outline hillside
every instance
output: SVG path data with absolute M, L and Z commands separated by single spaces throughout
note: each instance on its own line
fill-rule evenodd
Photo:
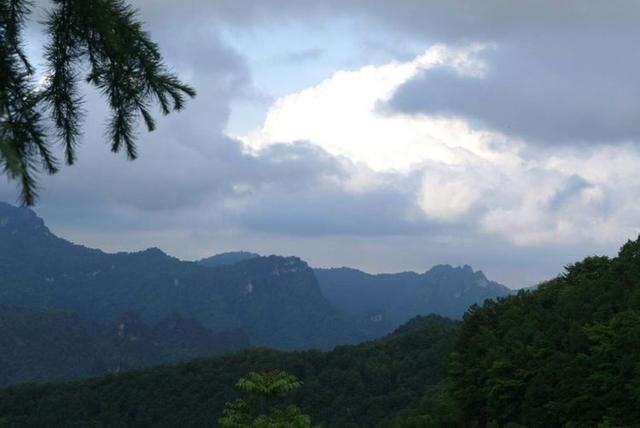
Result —
M 450 361 L 450 373 L 437 400 L 427 396 L 402 422 L 408 427 L 428 417 L 437 426 L 465 427 L 486 426 L 541 427 L 636 427 L 640 418 L 640 268 L 640 239 L 626 243 L 615 258 L 589 257 L 569 267 L 563 276 L 540 285 L 535 291 L 523 291 L 515 295 L 471 309 L 465 316 Z M 457 420 L 451 418 L 452 413 L 460 416 Z
M 248 338 L 240 331 L 232 331 L 214 334 L 195 321 L 173 315 L 152 326 L 147 325 L 133 314 L 126 314 L 112 324 L 104 325 L 85 320 L 73 314 L 49 310 L 0 307 L 0 385 L 29 381 L 38 382 L 60 382 L 80 377 L 108 372 L 118 372 L 134 368 L 190 360 L 197 356 L 218 354 L 247 348 L 249 344 Z
M 438 317 L 432 316 L 412 321 L 410 326 L 384 339 L 356 346 L 339 347 L 330 352 L 309 351 L 288 353 L 263 349 L 242 352 L 176 366 L 140 370 L 88 379 L 64 385 L 22 385 L 0 391 L 0 426 L 35 427 L 133 426 L 138 427 L 214 427 L 226 401 L 236 397 L 235 380 L 252 370 L 284 369 L 304 379 L 304 385 L 291 399 L 314 417 L 314 421 L 333 427 L 363 427 L 384 426 L 383 422 L 408 406 L 426 390 L 435 386 L 445 373 L 446 357 L 452 345 L 457 323 Z

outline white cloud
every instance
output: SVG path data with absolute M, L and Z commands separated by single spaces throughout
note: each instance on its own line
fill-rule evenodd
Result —
M 456 161 L 455 148 L 463 148 L 479 154 L 483 153 L 487 133 L 471 131 L 465 123 L 458 120 L 396 115 L 390 116 L 381 110 L 382 104 L 389 100 L 398 87 L 422 70 L 444 65 L 452 66 L 461 73 L 482 73 L 482 64 L 473 61 L 473 53 L 484 47 L 473 45 L 467 48 L 455 50 L 440 46 L 433 47 L 412 61 L 404 62 L 394 62 L 380 66 L 368 66 L 355 71 L 338 71 L 330 78 L 313 87 L 278 99 L 270 108 L 263 126 L 247 136 L 240 138 L 253 150 L 278 142 L 312 141 L 334 155 L 345 156 L 356 162 L 361 162 L 378 171 L 391 170 L 406 170 L 414 164 L 429 160 L 451 163 Z
M 398 88 L 417 74 L 445 68 L 482 80 L 489 64 L 478 62 L 476 54 L 487 46 L 473 45 L 458 50 L 438 44 L 413 60 L 338 72 L 319 84 L 279 99 L 271 106 L 262 127 L 241 139 L 250 151 L 257 152 L 276 143 L 312 142 L 332 154 L 363 165 L 338 183 L 351 192 L 371 190 L 409 173 L 422 175 L 421 185 L 412 191 L 415 204 L 422 210 L 424 221 L 464 225 L 480 232 L 496 236 L 519 246 L 534 246 L 555 242 L 614 242 L 631 236 L 638 231 L 638 209 L 629 197 L 640 190 L 640 183 L 634 171 L 640 157 L 634 146 L 602 146 L 581 150 L 566 148 L 551 153 L 519 139 L 478 128 L 461 118 L 397 114 L 385 110 L 384 106 Z

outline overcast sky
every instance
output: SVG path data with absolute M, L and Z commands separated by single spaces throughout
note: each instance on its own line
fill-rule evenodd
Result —
M 138 0 L 134 2 L 172 67 L 199 92 L 183 113 L 161 118 L 153 134 L 140 130 L 140 159 L 132 163 L 110 153 L 104 138 L 105 108 L 99 94 L 86 92 L 88 115 L 78 164 L 42 181 L 41 197 L 36 210 L 56 233 L 75 242 L 112 251 L 131 251 L 156 246 L 181 259 L 196 259 L 226 250 L 241 250 L 299 256 L 314 266 L 351 266 L 372 272 L 425 270 L 438 263 L 469 264 L 511 287 L 527 286 L 559 274 L 566 264 L 592 254 L 615 254 L 617 247 L 640 232 L 640 147 L 640 52 L 640 3 L 636 1 L 549 1 L 305 0 Z M 40 66 L 38 28 L 31 27 L 27 42 L 35 63 Z M 16 202 L 16 186 L 0 180 L 0 200 Z

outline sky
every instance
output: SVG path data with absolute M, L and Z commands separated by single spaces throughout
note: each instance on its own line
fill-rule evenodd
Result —
M 636 173 L 640 158 L 640 56 L 636 44 L 640 36 L 640 2 L 619 0 L 600 2 L 538 0 L 534 1 L 336 0 L 315 1 L 293 0 L 137 0 L 132 2 L 172 68 L 199 92 L 183 112 L 160 118 L 156 132 L 139 131 L 139 159 L 133 162 L 109 153 L 104 126 L 108 113 L 101 95 L 85 87 L 86 119 L 78 163 L 53 176 L 41 176 L 40 200 L 35 208 L 55 233 L 72 241 L 108 251 L 133 251 L 155 246 L 180 259 L 193 260 L 231 249 L 299 256 L 313 266 L 352 266 L 369 272 L 424 271 L 439 263 L 468 264 L 512 288 L 526 287 L 559 274 L 567 264 L 593 254 L 614 255 L 620 245 L 640 233 L 640 174 Z M 27 48 L 34 63 L 41 67 L 42 29 L 35 23 L 28 27 Z M 17 201 L 15 183 L 0 179 L 0 200 Z M 35 18 L 49 4 L 40 0 Z

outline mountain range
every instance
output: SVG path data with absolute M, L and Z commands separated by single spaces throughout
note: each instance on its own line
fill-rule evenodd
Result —
M 359 329 L 370 338 L 382 337 L 415 316 L 432 313 L 458 320 L 471 305 L 481 303 L 485 300 L 509 295 L 513 291 L 503 285 L 488 279 L 482 271 L 475 271 L 469 266 L 454 267 L 449 265 L 438 265 L 423 273 L 408 272 L 377 274 L 371 274 L 355 269 L 346 267 L 336 268 L 313 268 L 322 293 L 333 306 L 356 323 Z M 223 253 L 198 261 L 202 265 L 217 266 L 231 264 L 260 257 L 257 253 L 240 251 Z
M 247 386 L 246 375 L 254 370 L 267 376 L 275 370 L 284 370 L 301 380 L 302 385 L 274 403 L 283 407 L 292 403 L 311 418 L 312 424 L 281 424 L 276 426 L 313 426 L 367 428 L 550 427 L 638 427 L 640 412 L 640 238 L 626 243 L 615 258 L 592 256 L 567 267 L 564 273 L 532 290 L 523 290 L 496 301 L 489 300 L 468 310 L 461 322 L 433 315 L 414 318 L 385 337 L 357 345 L 339 346 L 328 352 L 310 351 L 283 352 L 271 349 L 253 349 L 180 364 L 109 374 L 60 385 L 19 385 L 0 389 L 0 426 L 27 428 L 52 427 L 200 427 L 229 426 L 228 419 L 216 422 L 229 402 L 244 395 L 235 386 Z M 272 390 L 287 383 L 270 383 Z M 266 390 L 260 382 L 249 385 Z M 468 275 L 462 267 L 459 276 Z
M 467 267 L 438 266 L 423 274 L 411 273 L 372 275 L 352 269 L 313 269 L 297 257 L 263 256 L 245 252 L 220 254 L 197 262 L 182 261 L 154 248 L 138 252 L 111 254 L 72 243 L 53 234 L 32 210 L 0 203 L 0 311 L 9 327 L 0 330 L 0 343 L 10 344 L 25 336 L 25 353 L 4 354 L 7 358 L 29 360 L 27 349 L 36 356 L 44 348 L 49 331 L 43 326 L 76 325 L 78 330 L 67 329 L 76 339 L 65 338 L 60 327 L 53 335 L 60 335 L 60 343 L 73 342 L 78 348 L 99 350 L 106 346 L 118 351 L 108 358 L 109 352 L 98 352 L 105 360 L 89 355 L 72 369 L 64 366 L 50 372 L 50 379 L 72 378 L 76 375 L 183 360 L 249 346 L 270 347 L 285 350 L 313 348 L 327 350 L 341 344 L 352 344 L 384 335 L 415 315 L 435 313 L 459 319 L 470 304 L 510 293 L 507 288 L 486 279 L 482 273 Z M 110 345 L 115 327 L 123 318 L 140 327 L 139 343 L 148 343 L 133 350 Z M 25 325 L 43 325 L 42 334 L 14 336 L 16 318 Z M 47 380 L 47 376 L 37 370 L 18 379 L 5 376 L 0 383 L 28 380 Z M 176 340 L 165 329 L 176 322 L 186 340 Z M 141 356 L 139 349 L 166 357 L 155 359 Z

